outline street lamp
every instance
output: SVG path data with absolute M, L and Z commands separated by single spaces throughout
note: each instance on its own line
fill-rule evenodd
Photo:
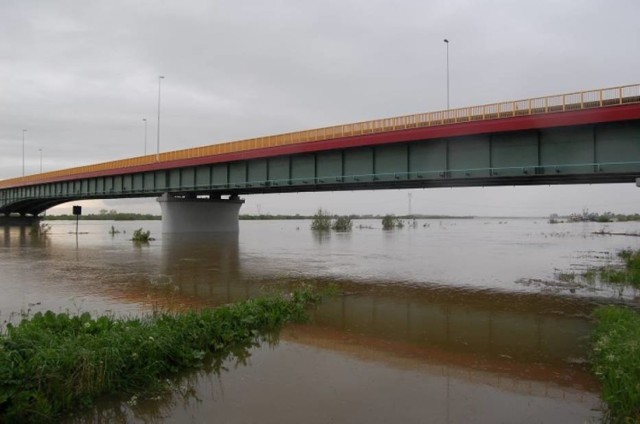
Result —
M 161 95 L 161 81 L 166 77 L 162 76 L 158 76 L 158 109 L 157 130 L 157 146 L 156 161 L 159 161 L 160 143 L 160 117 Z
M 449 39 L 445 39 L 443 40 L 446 45 L 446 70 L 447 74 L 446 78 L 447 90 L 447 110 L 451 109 L 450 108 L 449 84 Z
M 144 123 L 144 130 L 145 128 L 144 135 L 144 154 L 146 157 L 147 153 L 147 120 L 148 119 L 144 118 L 142 120 Z
M 27 130 L 26 129 L 22 129 L 22 176 L 25 176 L 25 134 Z
M 42 174 L 42 148 L 39 148 L 38 151 L 39 151 L 40 161 L 40 174 Z

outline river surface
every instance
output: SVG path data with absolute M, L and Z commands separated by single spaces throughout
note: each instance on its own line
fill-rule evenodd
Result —
M 616 302 L 637 303 L 637 293 L 566 278 L 591 267 L 614 262 L 619 249 L 640 248 L 640 237 L 593 235 L 594 231 L 640 232 L 640 223 L 581 223 L 549 224 L 543 219 L 475 219 L 457 220 L 421 220 L 395 231 L 383 231 L 378 220 L 356 221 L 352 233 L 313 234 L 309 221 L 240 221 L 240 235 L 217 237 L 161 235 L 159 222 L 80 221 L 80 234 L 75 234 L 75 222 L 52 221 L 50 235 L 36 238 L 20 227 L 5 227 L 0 247 L 0 319 L 4 322 L 41 310 L 125 314 L 140 314 L 158 307 L 174 309 L 213 306 L 238 301 L 302 281 L 315 285 L 336 284 L 342 294 L 319 305 L 308 324 L 286 326 L 277 339 L 251 349 L 249 358 L 227 360 L 222 371 L 203 370 L 184 375 L 173 394 L 160 400 L 122 402 L 107 400 L 90 413 L 74 417 L 73 422 L 266 423 L 571 423 L 598 422 L 601 416 L 600 388 L 587 363 L 592 309 L 599 304 Z M 142 247 L 129 241 L 134 230 L 143 226 L 157 239 Z M 112 226 L 121 233 L 109 235 Z

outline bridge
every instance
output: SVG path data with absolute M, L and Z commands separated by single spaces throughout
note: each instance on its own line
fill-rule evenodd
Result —
M 125 159 L 9 179 L 0 180 L 0 213 L 7 217 L 33 218 L 52 206 L 70 201 L 135 197 L 158 197 L 162 209 L 164 230 L 168 232 L 237 231 L 237 215 L 242 202 L 240 194 L 440 187 L 634 182 L 640 174 L 640 84 L 632 85 L 416 114 L 262 137 Z

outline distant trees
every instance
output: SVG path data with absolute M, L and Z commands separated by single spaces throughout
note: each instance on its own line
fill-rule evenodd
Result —
M 162 216 L 149 214 L 129 213 L 121 213 L 113 209 L 111 210 L 101 209 L 98 214 L 88 214 L 79 216 L 79 220 L 106 220 L 123 221 L 146 220 L 160 220 Z M 77 218 L 72 215 L 48 215 L 43 219 L 50 220 L 74 220 Z

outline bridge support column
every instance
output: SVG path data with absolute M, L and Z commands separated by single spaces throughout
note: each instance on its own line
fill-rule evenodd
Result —
M 244 201 L 236 196 L 232 196 L 228 199 L 223 199 L 212 196 L 208 198 L 199 198 L 194 195 L 175 196 L 167 193 L 156 199 L 160 205 L 162 213 L 162 233 L 231 233 L 239 231 L 238 217 L 240 208 Z

